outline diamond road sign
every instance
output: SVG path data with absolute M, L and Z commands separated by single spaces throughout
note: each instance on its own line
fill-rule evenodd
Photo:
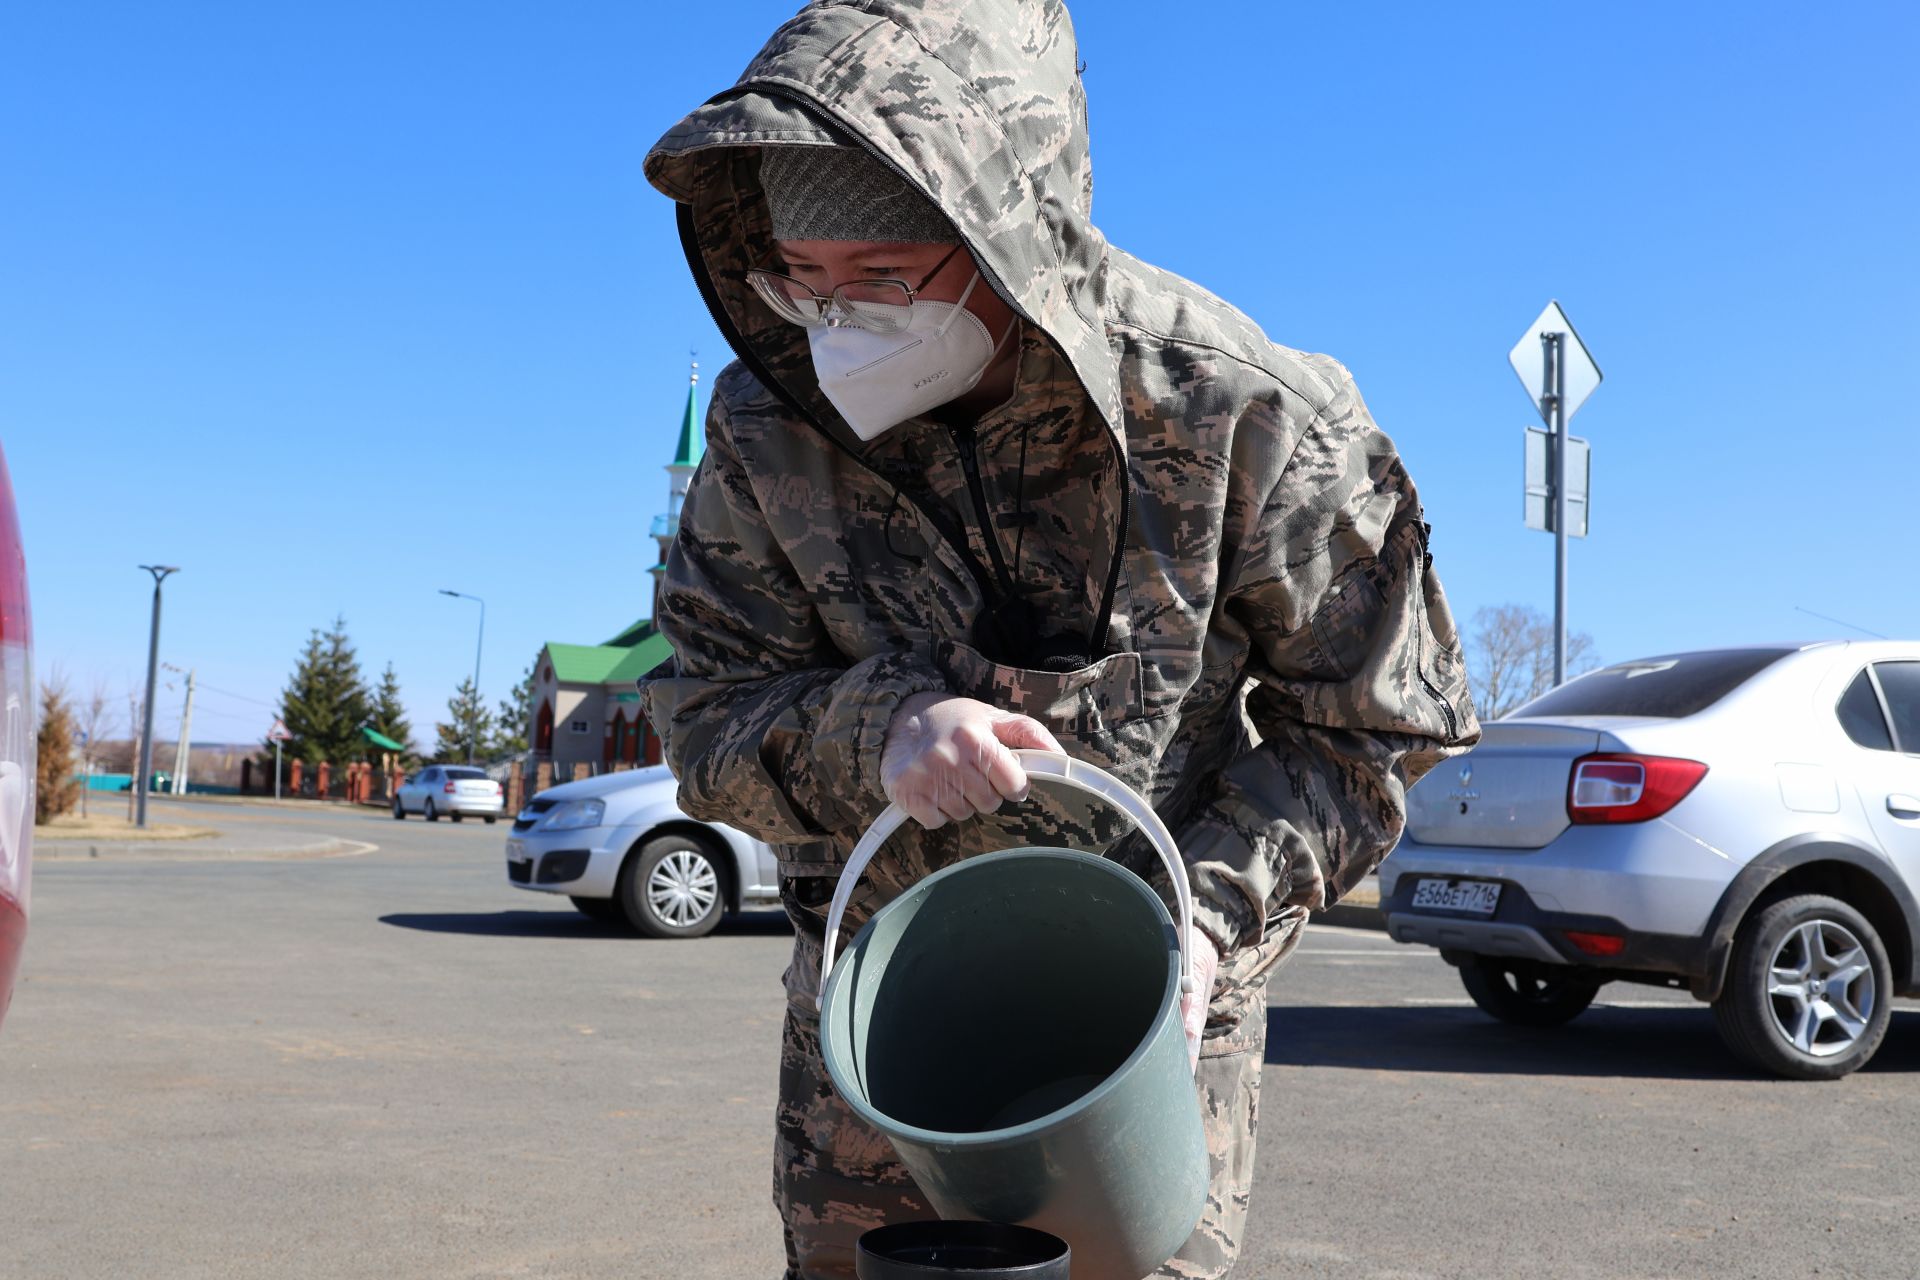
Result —
M 1566 335 L 1562 344 L 1564 371 L 1565 418 L 1569 420 L 1602 380 L 1602 374 L 1558 304 L 1556 300 L 1549 304 L 1509 354 L 1509 360 L 1542 419 L 1552 425 L 1542 399 L 1549 389 L 1543 386 L 1546 361 L 1541 334 L 1558 332 Z

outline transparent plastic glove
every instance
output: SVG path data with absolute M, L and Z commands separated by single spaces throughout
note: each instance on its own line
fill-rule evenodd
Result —
M 1181 1011 L 1189 1054 L 1190 1070 L 1197 1070 L 1197 1061 L 1212 991 L 1220 960 L 1220 955 L 1212 939 L 1195 925 L 1189 932 L 1189 947 L 1195 973 L 1194 991 L 1182 996 Z
M 997 809 L 1005 800 L 1023 800 L 1027 793 L 1027 775 L 1012 750 L 1019 747 L 1061 752 L 1060 744 L 1041 722 L 973 699 L 945 693 L 922 693 L 907 697 L 897 707 L 885 735 L 880 769 L 884 795 L 923 827 L 932 829 Z

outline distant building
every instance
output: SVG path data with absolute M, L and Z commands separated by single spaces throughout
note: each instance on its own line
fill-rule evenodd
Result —
M 641 712 L 636 682 L 672 655 L 669 643 L 655 631 L 650 618 L 639 619 L 609 640 L 596 645 L 547 642 L 535 663 L 530 699 L 531 719 L 526 733 L 531 755 L 530 774 L 540 763 L 551 763 L 554 781 L 570 780 L 583 764 L 589 774 L 660 762 L 660 743 Z M 658 562 L 650 570 L 653 608 L 656 616 L 666 556 L 675 538 L 688 485 L 702 453 L 703 437 L 697 412 L 697 363 L 692 372 L 674 460 L 666 466 L 670 479 L 667 511 L 652 520 L 649 534 L 658 542 Z

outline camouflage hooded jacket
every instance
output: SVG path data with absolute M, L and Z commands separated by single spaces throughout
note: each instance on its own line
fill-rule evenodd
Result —
M 1477 735 L 1453 622 L 1433 573 L 1416 490 L 1340 364 L 1273 344 L 1237 309 L 1110 246 L 1093 224 L 1085 107 L 1069 16 L 1056 0 L 818 0 L 777 30 L 736 83 L 675 125 L 646 157 L 646 176 L 676 202 L 689 265 L 738 358 L 716 380 L 705 449 L 667 566 L 657 622 L 676 650 L 674 668 L 644 683 L 644 698 L 690 815 L 730 823 L 778 845 L 790 903 L 817 904 L 857 837 L 885 805 L 878 774 L 884 733 L 895 706 L 913 692 L 947 689 L 1043 720 L 1071 753 L 1106 767 L 1146 793 L 1179 837 L 1195 888 L 1197 920 L 1243 969 L 1256 966 L 1269 920 L 1335 899 L 1389 852 L 1403 827 L 1405 788 Z M 959 428 L 917 418 L 863 445 L 818 391 L 803 330 L 776 319 L 743 283 L 745 268 L 778 263 L 757 175 L 761 147 L 863 145 L 925 193 L 956 226 L 988 282 L 1023 320 L 1018 388 L 1007 405 Z M 866 911 L 921 874 L 974 850 L 1016 843 L 1089 844 L 1116 833 L 1036 787 L 1036 802 L 973 822 L 897 836 L 856 906 Z M 1022 632 L 1053 633 L 1052 650 L 1091 649 L 1077 663 L 1019 653 Z

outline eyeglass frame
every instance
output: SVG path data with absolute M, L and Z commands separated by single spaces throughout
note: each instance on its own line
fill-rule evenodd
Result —
M 913 286 L 896 277 L 882 277 L 871 280 L 848 281 L 836 286 L 828 295 L 821 295 L 810 287 L 788 275 L 765 268 L 756 267 L 747 269 L 743 274 L 749 286 L 760 292 L 754 281 L 756 276 L 782 281 L 803 291 L 820 309 L 819 319 L 812 324 L 781 313 L 761 292 L 762 298 L 780 319 L 806 329 L 829 327 L 833 324 L 831 317 L 836 310 L 844 322 L 863 329 L 868 326 L 856 323 L 856 314 L 841 296 L 842 291 L 852 286 L 887 283 L 896 284 L 906 291 L 909 308 L 929 282 L 942 271 L 965 246 L 963 242 L 956 242 L 950 251 Z M 897 332 L 901 329 L 892 329 L 881 332 Z M 790 298 L 797 306 L 800 299 Z

